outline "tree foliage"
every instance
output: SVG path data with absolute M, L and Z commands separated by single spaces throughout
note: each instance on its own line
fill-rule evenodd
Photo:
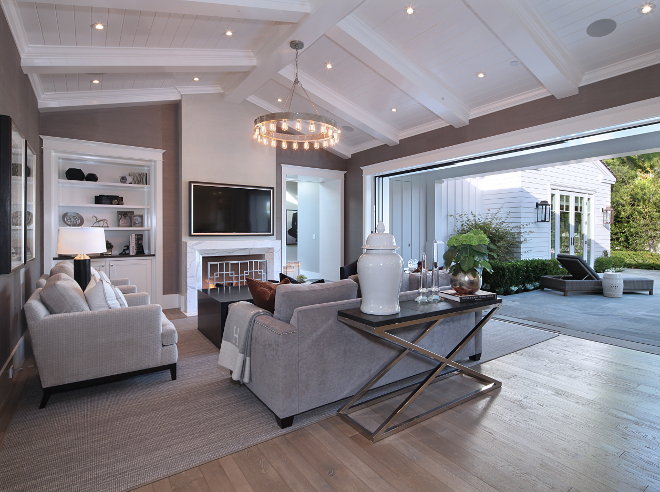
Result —
M 611 203 L 614 210 L 614 222 L 611 227 L 611 235 L 612 249 L 635 251 L 656 250 L 660 244 L 660 153 L 649 154 L 604 160 L 605 164 L 611 169 L 617 180 L 612 189 Z
M 522 245 L 526 240 L 523 235 L 523 229 L 524 225 L 512 225 L 509 221 L 509 215 L 504 215 L 499 211 L 478 215 L 473 212 L 455 215 L 456 223 L 456 234 L 464 234 L 474 230 L 479 230 L 483 232 L 489 240 L 496 248 L 498 256 L 498 260 L 502 262 L 512 261 L 520 258 Z

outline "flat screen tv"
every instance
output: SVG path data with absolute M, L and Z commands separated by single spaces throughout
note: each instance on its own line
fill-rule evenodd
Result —
M 241 235 L 273 235 L 273 188 L 198 182 L 190 181 L 190 236 Z

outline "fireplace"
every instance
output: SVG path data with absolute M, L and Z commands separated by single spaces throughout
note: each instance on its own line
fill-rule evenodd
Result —
M 265 279 L 276 279 L 281 270 L 281 241 L 273 239 L 248 239 L 244 240 L 212 240 L 204 241 L 186 240 L 186 282 L 185 299 L 183 305 L 183 310 L 187 315 L 192 316 L 197 314 L 197 291 L 208 287 L 208 278 L 205 285 L 205 273 L 208 277 L 208 260 L 205 264 L 204 259 L 208 257 L 221 257 L 226 261 L 233 261 L 239 258 L 258 259 L 267 260 Z M 241 268 L 237 268 L 236 276 Z
M 241 286 L 246 285 L 246 279 L 249 277 L 254 279 L 267 281 L 267 261 L 264 254 L 259 255 L 206 256 L 202 257 L 202 289 Z

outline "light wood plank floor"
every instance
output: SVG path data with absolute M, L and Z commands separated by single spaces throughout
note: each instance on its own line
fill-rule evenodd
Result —
M 338 418 L 334 417 L 151 484 L 134 490 L 141 492 L 318 490 L 323 491 L 563 491 L 567 492 L 626 491 L 660 492 L 660 357 L 617 347 L 566 336 L 558 337 L 482 365 L 483 372 L 504 382 L 501 389 L 455 408 L 377 443 L 371 443 Z M 415 401 L 417 410 L 431 406 L 470 385 L 469 379 L 460 376 L 434 384 L 426 399 Z M 392 409 L 393 401 L 386 401 L 362 411 L 361 419 L 376 421 Z

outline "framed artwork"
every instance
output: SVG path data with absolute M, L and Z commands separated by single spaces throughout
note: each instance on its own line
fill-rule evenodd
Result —
M 143 215 L 137 215 L 137 214 L 133 216 L 133 227 L 144 227 Z
M 26 142 L 9 116 L 0 115 L 0 274 L 9 273 L 25 263 L 25 233 L 26 221 L 25 196 L 26 177 L 25 166 Z
M 118 219 L 118 227 L 133 227 L 133 223 L 134 211 L 117 211 Z
M 297 220 L 298 210 L 286 210 L 286 245 L 297 245 L 297 237 L 298 231 Z
M 37 218 L 36 215 L 37 211 L 36 204 L 36 159 L 35 154 L 26 142 L 26 162 L 25 166 L 26 186 L 25 223 L 25 262 L 35 259 L 35 234 Z

